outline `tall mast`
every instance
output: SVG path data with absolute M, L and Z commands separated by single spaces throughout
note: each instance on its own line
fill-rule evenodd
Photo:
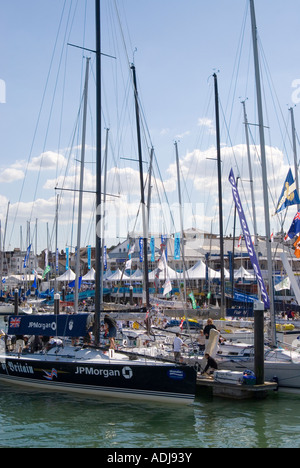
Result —
M 299 193 L 299 186 L 298 167 L 297 155 L 296 136 L 295 123 L 294 116 L 294 112 L 293 108 L 290 108 L 291 116 L 292 136 L 293 145 L 294 163 L 295 176 L 296 188 L 298 195 Z M 300 209 L 300 204 L 298 204 L 297 206 L 298 212 Z
M 242 102 L 244 113 L 244 119 L 245 129 L 246 139 L 247 149 L 248 163 L 250 182 L 251 197 L 252 207 L 253 218 L 254 230 L 254 241 L 255 249 L 257 246 L 257 227 L 256 214 L 254 196 L 254 184 L 252 168 L 250 151 L 249 136 L 248 119 L 247 117 L 245 101 Z
M 86 119 L 87 115 L 88 93 L 89 67 L 89 63 L 90 59 L 88 57 L 86 60 L 86 72 L 85 76 L 84 97 L 83 120 L 82 138 L 81 155 L 80 181 L 79 194 L 78 215 L 77 238 L 77 248 L 76 261 L 75 274 L 76 272 L 75 284 L 74 305 L 75 313 L 78 313 L 79 282 L 80 270 L 80 256 L 81 234 L 82 215 L 83 195 L 84 171 L 85 158 L 86 134 Z
M 96 233 L 95 256 L 95 319 L 94 328 L 95 344 L 98 345 L 100 337 L 100 321 L 101 295 L 100 286 L 103 279 L 102 276 L 102 270 L 101 266 L 102 260 L 101 233 L 101 154 L 101 77 L 101 35 L 100 12 L 100 0 L 95 0 L 96 39 Z
M 225 283 L 224 260 L 224 246 L 223 223 L 223 215 L 222 192 L 222 180 L 221 157 L 220 135 L 219 114 L 219 101 L 218 88 L 217 75 L 214 73 L 215 97 L 216 126 L 217 152 L 218 181 L 219 210 L 219 220 L 220 242 L 220 255 L 221 277 L 221 318 L 225 318 Z
M 258 52 L 256 16 L 255 15 L 254 0 L 250 0 L 251 17 L 252 27 L 253 50 L 254 54 L 255 75 L 256 85 L 257 101 L 259 125 L 262 173 L 263 187 L 264 209 L 266 242 L 267 252 L 268 274 L 269 291 L 270 301 L 271 331 L 271 344 L 276 347 L 276 337 L 274 299 L 274 294 L 272 270 L 272 254 L 271 249 L 269 207 L 268 191 L 267 172 L 265 144 L 264 125 L 262 101 L 262 95 L 260 77 L 260 68 Z
M 102 250 L 101 257 L 102 258 L 101 265 L 101 278 L 103 278 L 104 274 L 104 257 L 105 235 L 105 225 L 106 209 L 106 205 L 107 177 L 107 169 L 108 147 L 108 138 L 109 130 L 107 127 L 106 132 L 106 144 L 105 149 L 104 170 L 104 187 L 103 208 L 103 219 L 102 226 L 101 239 L 102 237 L 101 244 L 102 244 L 101 249 Z M 103 279 L 100 284 L 100 296 L 101 308 L 103 304 Z
M 179 160 L 178 149 L 178 145 L 176 141 L 175 143 L 176 159 L 177 173 L 178 195 L 179 202 L 180 216 L 181 238 L 181 250 L 183 265 L 184 290 L 184 302 L 186 305 L 187 299 L 186 275 L 185 255 L 184 242 L 184 237 L 183 216 L 182 200 L 181 191 L 180 171 Z
M 142 155 L 141 137 L 140 126 L 140 118 L 138 98 L 137 84 L 135 67 L 132 63 L 131 67 L 133 74 L 133 79 L 135 99 L 136 119 L 137 133 L 138 151 L 139 163 L 140 179 L 141 201 L 142 214 L 143 228 L 143 240 L 144 262 L 144 287 L 146 295 L 146 307 L 150 308 L 149 283 L 148 253 L 148 226 L 146 212 L 146 208 L 144 190 L 143 166 Z

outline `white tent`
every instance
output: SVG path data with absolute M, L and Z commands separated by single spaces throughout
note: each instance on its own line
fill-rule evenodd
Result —
M 186 272 L 186 277 L 191 280 L 194 279 L 206 279 L 206 267 L 205 263 L 201 260 L 200 260 L 191 268 Z M 210 268 L 208 268 L 208 275 L 209 279 L 211 279 L 220 278 L 221 276 L 220 272 L 218 272 Z
M 114 273 L 110 270 L 108 270 L 104 273 L 103 278 L 104 281 L 108 280 L 108 278 Z
M 168 265 L 167 270 L 168 271 L 161 271 L 159 277 L 159 279 L 165 281 L 166 278 L 169 278 L 171 280 L 181 280 L 182 278 L 182 273 L 177 273 L 175 270 L 171 269 Z M 149 275 L 149 280 L 150 282 L 154 282 L 155 280 L 156 270 L 153 270 Z
M 57 278 L 56 277 L 57 281 L 74 281 L 76 277 L 76 274 L 70 269 L 69 269 L 65 271 L 65 273 Z
M 235 271 L 234 278 L 236 279 L 240 278 L 247 279 L 255 279 L 255 275 L 254 275 L 249 272 L 242 266 L 238 269 L 240 270 Z
M 123 281 L 129 281 L 130 279 L 129 275 L 128 277 L 124 272 L 123 275 L 120 269 L 118 269 L 109 276 L 107 277 L 106 278 L 107 281 L 114 282 L 122 280 Z
M 82 277 L 82 280 L 85 281 L 95 281 L 95 272 L 94 268 L 93 268 L 89 270 L 87 274 Z
M 143 272 L 139 269 L 138 269 L 130 276 L 130 280 L 133 281 L 141 281 L 143 278 Z

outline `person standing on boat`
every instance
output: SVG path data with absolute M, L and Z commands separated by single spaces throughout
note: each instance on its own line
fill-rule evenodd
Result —
M 199 336 L 198 339 L 199 349 L 200 351 L 204 351 L 205 349 L 205 342 L 206 338 L 204 334 L 203 330 L 200 330 Z
M 188 347 L 183 341 L 180 337 L 180 333 L 176 333 L 173 344 L 174 356 L 176 362 L 181 362 L 182 360 L 181 351 L 181 347 L 184 346 L 188 348 Z
M 110 349 L 114 349 L 115 351 L 115 341 L 117 330 L 117 325 L 115 320 L 108 315 L 106 314 L 104 318 L 104 326 L 105 328 L 108 332 L 107 336 L 109 339 L 110 345 Z
M 210 317 L 207 321 L 207 325 L 205 327 L 203 331 L 204 333 L 204 335 L 207 340 L 209 339 L 210 331 L 212 329 L 213 329 L 217 330 L 216 326 L 213 323 L 213 321 Z

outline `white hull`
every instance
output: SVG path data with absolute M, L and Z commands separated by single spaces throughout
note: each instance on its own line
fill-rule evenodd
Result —
M 265 381 L 277 381 L 279 389 L 296 393 L 300 393 L 300 354 L 297 352 L 290 352 L 282 349 L 266 350 L 264 366 Z M 218 363 L 219 369 L 223 369 L 237 371 L 243 371 L 247 369 L 254 371 L 254 349 L 246 346 L 233 344 L 231 345 L 220 346 L 219 351 L 223 354 L 217 354 L 216 359 Z

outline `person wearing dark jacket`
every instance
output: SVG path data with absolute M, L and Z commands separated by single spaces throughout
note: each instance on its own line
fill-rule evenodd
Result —
M 207 360 L 207 364 L 203 372 L 203 374 L 206 373 L 211 374 L 216 370 L 218 369 L 218 366 L 216 361 L 207 353 L 206 352 L 205 357 Z
M 209 339 L 210 331 L 211 329 L 215 329 L 216 331 L 216 327 L 213 323 L 213 321 L 210 317 L 207 321 L 207 324 L 204 329 L 203 332 L 206 339 Z

